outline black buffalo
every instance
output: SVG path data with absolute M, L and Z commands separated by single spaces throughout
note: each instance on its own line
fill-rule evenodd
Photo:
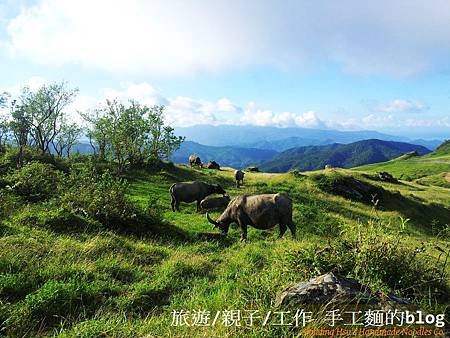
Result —
M 210 195 L 215 193 L 224 195 L 227 193 L 219 184 L 213 185 L 203 182 L 197 181 L 192 182 L 184 182 L 176 183 L 171 186 L 169 190 L 171 197 L 171 206 L 173 211 L 179 211 L 179 206 L 180 202 L 191 203 L 195 201 L 197 202 L 197 211 L 201 210 L 200 209 L 200 202 L 206 197 Z

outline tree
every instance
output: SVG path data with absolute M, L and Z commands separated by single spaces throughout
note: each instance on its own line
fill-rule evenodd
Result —
M 93 149 L 94 154 L 98 159 L 100 161 L 105 161 L 107 152 L 108 140 L 108 126 L 109 122 L 108 118 L 104 116 L 104 109 L 97 109 L 92 112 L 80 113 L 81 117 L 90 125 L 87 129 L 86 135 L 89 139 L 90 144 Z
M 70 152 L 73 146 L 78 143 L 78 140 L 81 135 L 82 129 L 77 124 L 73 123 L 69 124 L 64 122 L 61 127 L 60 132 L 54 139 L 52 142 L 53 149 L 54 149 L 59 157 L 62 157 L 64 154 L 68 157 L 70 157 Z
M 19 148 L 19 152 L 17 160 L 17 167 L 20 168 L 23 166 L 23 151 L 25 147 L 29 144 L 29 137 L 31 126 L 30 122 L 30 118 L 27 112 L 22 105 L 17 104 L 17 101 L 14 100 L 11 107 L 11 120 L 8 125 L 10 130 L 14 137 L 16 143 Z
M 149 130 L 150 136 L 149 140 L 150 154 L 150 159 L 154 160 L 161 159 L 168 159 L 171 154 L 179 148 L 184 139 L 183 137 L 175 136 L 173 127 L 165 126 L 163 118 L 164 114 L 165 106 L 154 106 L 150 109 L 148 118 L 149 120 Z
M 106 155 L 117 163 L 117 171 L 120 173 L 130 166 L 138 166 L 150 161 L 163 159 L 167 159 L 174 150 L 178 149 L 184 138 L 175 136 L 171 127 L 164 124 L 164 106 L 154 106 L 150 108 L 135 101 L 130 101 L 129 105 L 127 106 L 116 100 L 107 100 L 106 105 L 94 112 L 94 114 L 86 114 L 82 115 L 91 125 L 87 135 L 92 141 L 93 148 L 99 150 L 99 159 Z
M 43 86 L 35 92 L 30 91 L 29 88 L 24 88 L 21 99 L 23 108 L 29 117 L 30 121 L 30 134 L 34 144 L 42 153 L 50 152 L 50 146 L 57 135 L 60 133 L 64 116 L 64 111 L 67 106 L 72 103 L 78 92 L 78 89 L 66 89 L 66 82 L 62 82 Z

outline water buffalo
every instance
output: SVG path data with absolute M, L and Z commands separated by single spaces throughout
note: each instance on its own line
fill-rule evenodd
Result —
M 201 166 L 199 167 L 203 168 L 203 165 L 199 156 L 195 155 L 190 155 L 189 158 L 189 163 L 191 167 L 194 165 Z
M 241 183 L 242 185 L 245 173 L 243 171 L 239 170 L 235 170 L 234 175 L 236 182 L 236 187 L 239 188 Z
M 209 169 L 213 169 L 220 170 L 220 166 L 217 162 L 213 161 L 212 161 L 208 162 L 208 163 L 206 167 Z
M 171 197 L 171 206 L 173 211 L 179 211 L 179 206 L 180 202 L 191 203 L 195 201 L 197 202 L 197 212 L 200 208 L 200 202 L 206 197 L 210 195 L 215 193 L 225 195 L 226 191 L 219 185 L 213 185 L 198 181 L 192 182 L 185 182 L 175 183 L 171 186 L 169 190 Z
M 292 201 L 289 197 L 279 194 L 246 195 L 235 197 L 228 205 L 228 206 L 219 218 L 215 221 L 211 219 L 208 213 L 206 215 L 208 221 L 214 225 L 214 228 L 218 227 L 226 235 L 230 224 L 234 222 L 240 226 L 241 230 L 241 241 L 247 240 L 247 226 L 249 225 L 262 230 L 270 229 L 279 223 L 280 229 L 280 239 L 287 229 L 288 226 L 294 238 L 295 236 L 296 228 L 292 220 Z
M 222 196 L 224 197 L 207 197 L 200 202 L 200 206 L 202 210 L 214 209 L 219 208 L 226 208 L 228 205 L 230 201 L 230 197 L 227 195 Z

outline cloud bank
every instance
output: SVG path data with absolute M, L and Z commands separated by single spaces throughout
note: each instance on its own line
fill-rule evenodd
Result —
M 340 1 L 288 1 L 281 4 L 274 0 L 261 1 L 221 0 L 211 1 L 189 0 L 184 1 L 104 0 L 38 0 L 34 5 L 22 8 L 18 15 L 7 20 L 6 43 L 11 56 L 47 65 L 75 64 L 116 73 L 125 72 L 172 75 L 189 74 L 200 71 L 217 72 L 232 68 L 266 65 L 288 69 L 309 68 L 317 62 L 333 62 L 348 72 L 359 74 L 386 74 L 392 76 L 406 76 L 434 69 L 447 68 L 450 55 L 450 2 L 445 0 L 371 1 L 348 0 Z
M 321 113 L 311 110 L 300 112 L 277 112 L 260 106 L 254 102 L 249 102 L 243 106 L 238 105 L 227 98 L 223 98 L 213 101 L 182 96 L 177 96 L 172 98 L 164 96 L 158 89 L 146 82 L 137 83 L 129 82 L 122 82 L 118 88 L 104 88 L 100 89 L 97 96 L 93 96 L 80 94 L 68 110 L 72 120 L 83 125 L 82 119 L 77 112 L 83 112 L 96 108 L 105 103 L 105 99 L 118 99 L 123 102 L 131 100 L 136 100 L 145 105 L 166 105 L 165 117 L 166 122 L 175 127 L 183 127 L 201 124 L 220 125 L 224 124 L 237 125 L 271 126 L 276 127 L 292 127 L 322 129 L 355 130 L 388 130 L 392 131 L 413 130 L 436 129 L 440 131 L 450 129 L 450 120 L 447 116 L 423 118 L 421 114 L 419 118 L 405 117 L 400 113 L 413 109 L 426 109 L 426 104 L 415 100 L 397 99 L 377 106 L 373 112 L 371 108 L 357 117 L 352 117 L 342 112 L 339 118 L 327 119 L 321 118 Z M 32 77 L 23 84 L 35 90 L 49 81 L 39 77 Z M 7 91 L 14 97 L 20 93 L 20 86 L 6 88 L 0 88 L 0 92 Z

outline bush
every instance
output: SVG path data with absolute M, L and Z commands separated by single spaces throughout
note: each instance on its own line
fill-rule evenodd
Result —
M 0 220 L 3 219 L 12 214 L 19 204 L 19 197 L 16 196 L 10 192 L 5 190 L 0 190 Z
M 58 195 L 60 185 L 63 179 L 63 174 L 55 169 L 54 165 L 38 162 L 32 162 L 25 165 L 25 166 L 9 175 L 6 178 L 10 183 L 13 192 L 30 202 L 35 202 L 44 201 Z
M 444 302 L 449 299 L 450 294 L 445 277 L 442 273 L 445 269 L 445 263 L 436 260 L 432 255 L 428 255 L 424 247 L 412 248 L 401 241 L 400 233 L 389 235 L 381 235 L 387 229 L 381 229 L 382 225 L 378 222 L 370 221 L 367 226 L 361 226 L 356 229 L 348 229 L 343 235 L 324 248 L 312 247 L 293 253 L 288 253 L 289 259 L 297 269 L 310 276 L 326 273 L 332 271 L 355 278 L 362 283 L 368 284 L 375 289 L 397 293 L 402 296 L 418 300 L 426 298 L 430 301 Z
M 77 214 L 66 208 L 49 203 L 42 205 L 38 205 L 35 207 L 29 207 L 20 211 L 14 218 L 14 221 L 24 226 L 31 226 L 44 227 L 56 231 L 64 232 L 77 231 L 95 228 L 100 228 L 102 224 L 97 223 L 89 218 L 82 215 Z
M 59 158 L 47 153 L 42 154 L 41 152 L 33 148 L 27 147 L 23 149 L 23 163 L 26 164 L 32 162 L 38 162 L 46 164 L 50 164 L 60 171 L 67 172 L 68 168 L 63 159 Z M 19 149 L 16 147 L 9 147 L 6 151 L 2 157 L 0 161 L 0 173 L 9 170 L 16 170 L 19 156 Z
M 100 223 L 109 228 L 122 228 L 139 227 L 156 223 L 161 223 L 161 215 L 157 212 L 152 212 L 152 209 L 143 210 L 135 206 L 129 199 L 126 194 L 127 190 L 127 184 L 125 180 L 115 177 L 108 171 L 99 175 L 92 166 L 88 165 L 72 172 L 66 185 L 70 187 L 61 198 L 62 206 L 75 214 L 90 218 Z

